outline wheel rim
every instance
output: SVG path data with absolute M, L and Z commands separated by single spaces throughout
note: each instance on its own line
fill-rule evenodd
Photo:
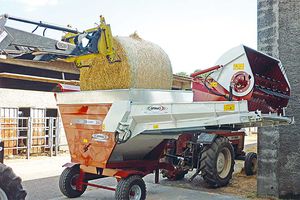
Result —
M 142 191 L 140 187 L 141 186 L 135 185 L 133 185 L 130 190 L 129 195 L 129 199 L 132 200 L 140 200 L 142 195 Z
M 6 193 L 0 188 L 0 199 L 3 200 L 8 200 Z
M 75 175 L 71 178 L 70 185 L 73 190 L 77 190 L 77 185 L 76 187 L 77 183 L 76 185 L 79 175 L 77 174 Z
M 230 150 L 227 148 L 223 148 L 221 152 L 219 152 L 217 159 L 217 171 L 220 177 L 222 178 L 226 178 L 230 171 L 232 162 L 232 158 Z

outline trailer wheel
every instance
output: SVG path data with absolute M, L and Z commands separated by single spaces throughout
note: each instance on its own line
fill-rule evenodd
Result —
M 253 152 L 249 152 L 249 154 L 248 152 L 245 158 L 244 166 L 245 172 L 246 175 L 249 176 L 256 174 L 257 170 L 257 154 Z
M 77 190 L 76 187 L 76 182 L 79 177 L 80 170 L 79 166 L 72 166 L 74 167 L 64 169 L 64 170 L 60 176 L 59 182 L 59 186 L 60 190 L 66 197 L 71 198 L 75 198 L 81 196 L 85 191 L 87 187 L 86 185 L 82 185 L 82 191 Z
M 21 184 L 21 178 L 15 175 L 11 168 L 1 163 L 0 164 L 0 199 L 7 200 L 25 200 L 25 198 L 27 194 L 26 192 L 23 188 Z
M 133 175 L 124 179 L 121 179 L 118 184 L 116 189 L 115 196 L 116 200 L 145 200 L 146 198 L 146 186 L 144 181 L 141 177 L 137 175 Z
M 219 187 L 227 185 L 232 177 L 232 174 L 234 170 L 234 151 L 232 145 L 226 137 L 219 137 L 210 145 L 205 147 L 202 156 L 203 160 L 201 163 L 201 174 L 205 181 L 212 187 Z

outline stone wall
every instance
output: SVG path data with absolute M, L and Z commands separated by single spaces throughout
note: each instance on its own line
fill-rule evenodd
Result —
M 258 49 L 258 50 L 263 52 L 267 54 L 278 58 L 279 56 L 278 41 L 279 34 L 278 27 L 279 9 L 278 4 L 278 0 L 258 0 L 257 19 L 258 28 L 257 26 L 258 33 L 257 35 Z
M 259 129 L 259 136 L 258 151 L 259 155 L 258 162 L 259 167 L 258 176 L 258 194 L 261 196 L 273 196 L 283 198 L 289 198 L 300 199 L 300 105 L 299 101 L 300 97 L 300 0 L 258 0 L 258 50 L 262 51 L 272 56 L 279 58 L 286 69 L 286 72 L 292 88 L 292 98 L 297 100 L 290 100 L 287 110 L 287 115 L 294 115 L 296 121 L 295 125 L 277 128 L 265 128 Z

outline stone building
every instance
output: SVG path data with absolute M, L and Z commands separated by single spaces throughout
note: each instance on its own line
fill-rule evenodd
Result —
M 4 140 L 5 152 L 5 156 L 9 156 L 19 155 L 27 151 L 28 158 L 32 153 L 39 154 L 53 151 L 51 146 L 55 145 L 64 140 L 64 134 L 60 134 L 59 138 L 56 136 L 63 132 L 62 126 L 58 125 L 62 123 L 58 120 L 58 114 L 55 97 L 53 91 L 58 84 L 65 83 L 73 84 L 75 83 L 79 84 L 79 71 L 74 67 L 64 64 L 51 65 L 41 61 L 22 60 L 16 59 L 10 59 L 3 56 L 0 60 L 0 139 Z
M 300 108 L 300 55 L 300 0 L 258 0 L 257 11 L 258 33 L 258 50 L 280 59 L 286 70 L 287 75 L 291 85 L 292 95 L 287 110 L 287 115 L 293 115 L 296 121 L 295 125 L 286 127 L 272 128 L 263 128 L 259 130 L 258 147 L 258 165 L 259 169 L 257 178 L 258 180 L 258 194 L 261 196 L 271 196 L 283 198 L 287 198 L 300 199 Z

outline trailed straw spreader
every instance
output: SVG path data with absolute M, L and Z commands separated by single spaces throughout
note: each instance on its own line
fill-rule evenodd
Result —
M 62 175 L 61 180 L 61 187 L 64 194 L 69 197 L 76 197 L 83 193 L 87 185 L 95 186 L 106 189 L 116 190 L 116 199 L 145 199 L 146 194 L 145 185 L 141 177 L 156 171 L 156 183 L 158 179 L 158 170 L 163 169 L 163 175 L 173 180 L 182 178 L 189 170 L 196 169 L 193 178 L 200 173 L 209 185 L 216 187 L 227 185 L 232 175 L 235 157 L 243 156 L 244 134 L 240 129 L 246 127 L 271 126 L 291 124 L 293 119 L 285 116 L 284 108 L 288 102 L 290 91 L 289 84 L 280 61 L 243 46 L 233 49 L 221 57 L 216 67 L 193 74 L 193 91 L 148 90 L 140 89 L 105 90 L 62 93 L 57 93 L 57 100 L 67 137 L 70 150 L 72 163 L 65 165 L 68 167 Z M 89 179 L 115 176 L 119 183 L 116 189 L 87 183 Z M 70 174 L 77 176 L 73 189 L 68 188 L 70 184 L 69 178 Z
M 199 174 L 211 187 L 220 187 L 228 184 L 232 176 L 235 158 L 245 158 L 245 171 L 248 175 L 255 173 L 256 154 L 245 154 L 243 150 L 245 132 L 240 128 L 285 125 L 293 123 L 293 118 L 285 116 L 285 111 L 290 95 L 290 87 L 284 69 L 279 60 L 244 46 L 234 48 L 226 53 L 217 61 L 216 66 L 192 74 L 192 91 L 159 90 L 163 88 L 170 88 L 172 81 L 171 65 L 168 57 L 161 48 L 154 44 L 143 40 L 136 35 L 129 37 L 113 37 L 109 26 L 101 15 L 99 26 L 83 31 L 67 27 L 63 27 L 39 21 L 34 21 L 6 15 L 0 15 L 0 55 L 9 61 L 28 66 L 40 65 L 56 67 L 58 62 L 71 63 L 70 67 L 80 67 L 82 89 L 97 89 L 124 88 L 120 89 L 56 93 L 57 101 L 65 130 L 72 161 L 66 165 L 59 182 L 60 189 L 65 196 L 72 198 L 81 196 L 89 185 L 114 191 L 117 200 L 144 200 L 146 196 L 146 187 L 142 178 L 148 174 L 155 172 L 155 180 L 157 184 L 160 168 L 164 177 L 173 180 L 182 179 L 189 170 L 194 172 L 190 179 L 191 181 Z M 68 32 L 61 41 L 34 34 L 34 31 L 40 27 L 44 28 L 44 33 L 48 29 Z M 5 26 L 8 19 L 38 26 L 31 33 Z M 114 177 L 119 181 L 116 188 L 98 185 L 88 181 L 105 177 Z M 43 79 L 47 82 L 72 83 L 72 81 Z M 75 88 L 68 86 L 64 91 L 70 91 Z M 32 79 L 36 77 L 26 77 Z

